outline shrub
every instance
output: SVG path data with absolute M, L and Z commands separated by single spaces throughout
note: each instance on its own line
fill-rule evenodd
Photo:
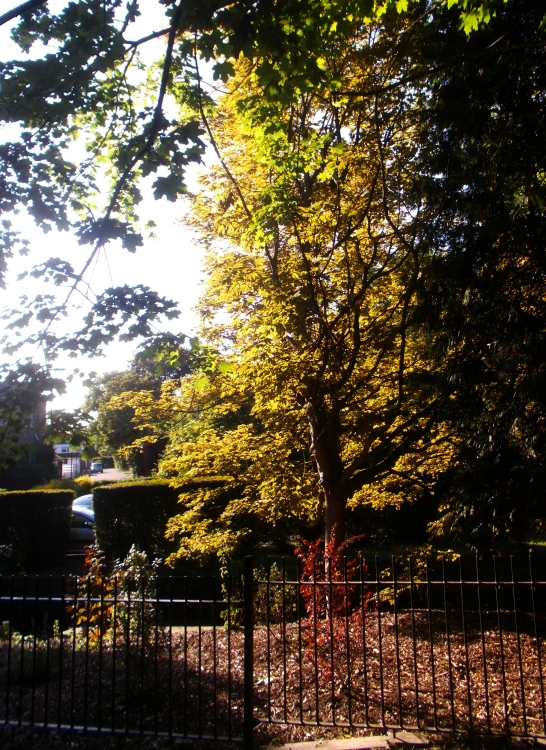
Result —
M 165 539 L 165 531 L 168 520 L 179 512 L 178 500 L 180 493 L 214 484 L 214 480 L 200 480 L 190 481 L 177 488 L 171 487 L 170 480 L 162 479 L 136 481 L 97 486 L 93 490 L 94 500 L 96 541 L 109 564 L 126 557 L 131 547 L 135 546 L 144 552 L 151 558 L 160 557 L 164 559 L 176 549 L 176 543 Z
M 13 566 L 24 569 L 45 567 L 55 561 L 58 556 L 65 554 L 68 548 L 71 519 L 71 509 L 74 498 L 74 492 L 70 490 L 32 490 L 0 493 L 0 545 L 3 545 L 5 555 Z
M 131 547 L 136 546 L 151 557 L 164 556 L 167 544 L 164 537 L 167 520 L 176 513 L 179 490 L 172 488 L 167 480 L 152 480 L 137 482 L 128 482 L 94 487 L 94 501 L 97 543 L 109 563 L 126 557 Z
M 94 485 L 93 481 L 90 476 L 84 475 L 85 476 L 80 476 L 74 479 L 74 482 L 78 489 L 77 496 L 91 493 L 93 489 Z
M 114 629 L 129 642 L 150 643 L 155 621 L 155 609 L 150 600 L 156 597 L 156 584 L 157 570 L 161 562 L 159 559 L 150 561 L 145 553 L 133 546 L 124 560 L 117 562 L 111 573 L 107 572 L 103 552 L 96 546 L 87 547 L 87 554 L 85 562 L 86 574 L 79 581 L 80 595 L 85 592 L 84 598 L 78 600 L 76 606 L 69 604 L 68 614 L 74 617 L 76 626 L 85 626 L 88 630 L 90 643 L 100 642 L 104 637 L 113 634 Z M 130 604 L 140 597 L 138 605 Z M 115 606 L 111 603 L 115 598 Z

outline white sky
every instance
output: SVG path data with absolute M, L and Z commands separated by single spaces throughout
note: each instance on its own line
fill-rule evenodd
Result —
M 202 276 L 201 267 L 201 250 L 195 242 L 189 229 L 180 221 L 185 211 L 183 200 L 173 204 L 164 199 L 157 201 L 150 199 L 140 205 L 139 213 L 142 219 L 153 218 L 156 224 L 155 239 L 147 239 L 142 247 L 132 254 L 113 244 L 103 251 L 86 278 L 96 293 L 109 286 L 144 284 L 160 294 L 177 302 L 181 313 L 179 318 L 165 323 L 161 329 L 195 335 L 198 322 L 193 310 L 199 296 Z M 60 257 L 69 261 L 76 271 L 82 267 L 91 249 L 90 245 L 80 246 L 75 238 L 67 233 L 52 232 L 44 234 L 23 214 L 17 218 L 16 224 L 25 228 L 25 235 L 31 244 L 31 253 L 25 257 L 15 257 L 10 261 L 7 290 L 0 292 L 0 306 L 16 307 L 20 295 L 47 291 L 43 282 L 26 279 L 18 282 L 16 278 L 19 273 L 52 256 Z M 138 344 L 114 342 L 105 351 L 106 357 L 84 358 L 58 358 L 54 367 L 65 367 L 68 373 L 76 367 L 85 375 L 92 371 L 100 373 L 125 368 Z M 85 391 L 79 379 L 75 378 L 67 387 L 67 393 L 52 403 L 52 408 L 74 409 L 81 404 Z M 13 23 L 0 27 L 0 59 L 23 58 L 20 49 L 9 40 Z M 52 10 L 64 4 L 64 0 L 54 0 L 49 4 Z M 146 35 L 151 30 L 149 21 L 143 19 L 142 26 Z M 17 0 L 4 1 L 5 9 L 17 5 Z M 0 128 L 0 139 L 8 137 L 7 128 L 3 133 Z M 70 323 L 79 328 L 78 317 Z M 41 361 L 39 353 L 35 361 Z M 190 184 L 195 178 L 195 169 Z

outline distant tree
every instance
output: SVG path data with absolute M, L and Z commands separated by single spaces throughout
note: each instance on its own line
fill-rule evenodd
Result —
M 129 393 L 136 398 L 155 400 L 159 398 L 164 384 L 175 378 L 179 379 L 191 371 L 194 359 L 199 356 L 199 343 L 193 340 L 189 347 L 185 347 L 186 337 L 169 334 L 162 334 L 147 341 L 137 353 L 129 369 L 121 372 L 113 372 L 91 379 L 88 383 L 88 392 L 83 406 L 84 412 L 96 412 L 96 417 L 90 428 L 91 439 L 99 453 L 115 456 L 117 462 L 123 468 L 130 468 L 139 475 L 148 475 L 157 464 L 158 458 L 166 442 L 157 437 L 157 431 L 151 424 L 143 428 L 134 424 L 135 409 L 128 399 L 120 406 L 119 397 Z M 132 450 L 123 450 L 132 446 Z M 142 440 L 146 436 L 151 439 Z
M 60 379 L 52 376 L 45 370 L 37 366 L 27 364 L 6 373 L 0 384 L 0 486 L 7 489 L 28 489 L 55 474 L 53 451 L 44 442 L 46 431 L 46 403 L 64 390 L 64 382 Z
M 46 428 L 46 404 L 58 394 L 63 392 L 65 387 L 63 380 L 51 376 L 48 372 L 36 365 L 27 364 L 19 367 L 17 371 L 9 371 L 0 383 L 0 466 L 5 467 L 23 451 L 43 440 Z

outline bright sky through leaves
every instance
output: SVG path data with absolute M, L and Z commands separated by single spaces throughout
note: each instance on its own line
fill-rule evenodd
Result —
M 201 252 L 187 228 L 180 221 L 185 211 L 180 202 L 173 204 L 165 200 L 155 201 L 151 196 L 141 205 L 141 215 L 144 220 L 153 219 L 156 225 L 154 236 L 146 239 L 143 246 L 132 255 L 112 242 L 102 250 L 86 276 L 86 281 L 93 292 L 98 293 L 106 287 L 114 286 L 144 284 L 160 294 L 177 302 L 181 313 L 179 318 L 164 324 L 163 329 L 191 334 L 196 332 L 197 318 L 193 310 L 200 292 L 201 266 Z M 10 261 L 6 290 L 0 291 L 2 307 L 17 307 L 19 296 L 58 292 L 57 288 L 46 289 L 43 280 L 34 280 L 28 276 L 18 283 L 17 278 L 21 273 L 30 271 L 34 265 L 54 256 L 68 258 L 76 270 L 83 265 L 89 252 L 88 246 L 80 246 L 73 234 L 54 231 L 44 235 L 25 214 L 21 213 L 18 217 L 12 217 L 15 228 L 23 229 L 25 237 L 30 241 L 30 253 L 25 258 L 17 255 Z M 69 359 L 65 354 L 53 363 L 56 368 L 66 368 L 67 373 L 77 368 L 85 375 L 91 371 L 101 372 L 124 369 L 134 353 L 135 343 L 113 342 L 105 349 L 106 357 Z M 25 57 L 18 46 L 10 38 L 11 29 L 17 24 L 16 19 L 0 28 L 0 59 L 7 60 Z M 66 394 L 53 403 L 53 408 L 73 409 L 81 405 L 84 391 L 80 378 L 76 377 L 68 386 Z M 13 138 L 16 125 L 0 125 L 0 139 Z M 161 53 L 162 40 L 157 40 L 155 52 L 147 45 L 145 51 L 150 56 Z M 86 287 L 82 285 L 77 304 L 84 311 Z M 140 23 L 145 34 L 150 31 L 150 20 L 143 17 Z M 53 13 L 65 4 L 64 0 L 49 2 Z M 67 324 L 80 328 L 79 320 L 70 319 Z M 44 50 L 37 45 L 31 54 L 37 55 Z M 43 361 L 42 354 L 37 352 L 36 361 Z M 193 179 L 188 174 L 190 187 Z

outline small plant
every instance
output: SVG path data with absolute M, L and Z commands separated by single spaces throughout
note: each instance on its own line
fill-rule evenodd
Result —
M 159 558 L 150 562 L 146 554 L 133 546 L 124 560 L 117 561 L 112 572 L 108 574 L 102 550 L 95 546 L 87 547 L 87 553 L 85 562 L 86 574 L 80 579 L 74 580 L 75 594 L 75 604 L 69 606 L 69 613 L 76 617 L 76 625 L 87 628 L 90 643 L 96 642 L 113 633 L 114 628 L 129 640 L 134 637 L 148 641 L 152 632 L 154 619 L 155 609 L 150 600 L 155 596 L 155 580 L 160 562 Z
M 357 538 L 349 540 L 337 547 L 333 536 L 328 546 L 321 540 L 310 542 L 300 539 L 300 545 L 294 552 L 302 564 L 300 576 L 300 592 L 305 608 L 307 617 L 301 628 L 305 639 L 307 658 L 314 663 L 318 679 L 332 680 L 335 669 L 341 667 L 350 639 L 360 637 L 367 607 L 371 594 L 364 586 L 360 576 L 366 572 L 364 561 L 359 558 L 344 560 L 343 553 Z M 343 685 L 344 677 L 340 677 L 338 683 Z M 333 654 L 339 655 L 334 660 Z
M 334 534 L 327 546 L 322 539 L 311 542 L 300 538 L 300 546 L 296 548 L 294 553 L 302 565 L 300 576 L 300 584 L 300 591 L 308 617 L 317 618 L 346 616 L 355 606 L 354 596 L 360 586 L 354 581 L 362 566 L 365 573 L 365 564 L 356 558 L 346 561 L 343 556 L 347 548 L 362 537 L 353 537 L 337 547 Z
M 255 576 L 259 579 L 268 581 L 266 586 L 259 586 L 255 592 L 254 599 L 254 617 L 257 624 L 277 624 L 293 620 L 297 612 L 297 585 L 286 583 L 284 574 L 276 562 L 269 565 L 267 569 L 263 568 L 256 569 Z
M 148 641 L 150 637 L 153 627 L 155 608 L 150 600 L 155 596 L 155 581 L 157 574 L 157 570 L 161 564 L 161 559 L 157 558 L 150 562 L 146 553 L 139 550 L 133 545 L 123 561 L 117 561 L 111 576 L 117 583 L 118 598 L 121 594 L 117 609 L 117 617 L 120 624 L 125 630 L 127 637 L 136 636 Z

